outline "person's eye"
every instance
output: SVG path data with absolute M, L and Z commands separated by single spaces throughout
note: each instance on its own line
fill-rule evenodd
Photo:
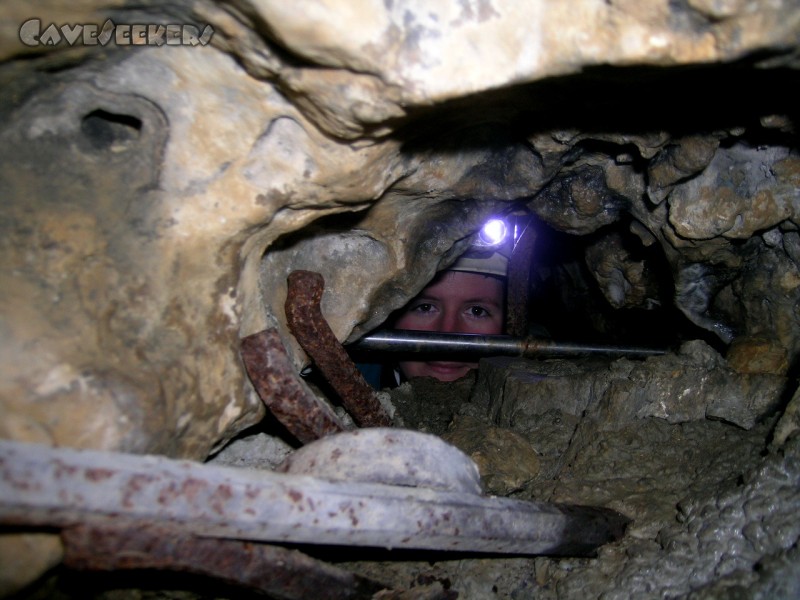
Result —
M 485 308 L 481 306 L 476 305 L 468 308 L 468 313 L 470 317 L 477 318 L 485 318 L 491 316 L 491 313 Z
M 430 303 L 421 303 L 416 305 L 412 308 L 412 312 L 423 313 L 428 313 L 434 311 L 434 306 Z

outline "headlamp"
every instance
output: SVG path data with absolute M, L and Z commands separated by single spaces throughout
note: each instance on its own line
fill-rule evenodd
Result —
M 473 247 L 482 250 L 499 250 L 507 246 L 509 255 L 512 249 L 530 223 L 530 217 L 526 216 L 509 215 L 504 218 L 497 217 L 493 217 L 486 221 L 473 240 Z
M 495 247 L 504 243 L 508 236 L 509 228 L 504 220 L 497 218 L 492 218 L 484 224 L 478 234 L 478 239 L 482 247 Z
M 488 274 L 503 277 L 507 276 L 508 263 L 517 242 L 530 223 L 530 216 L 506 215 L 504 218 L 492 217 L 473 235 L 471 248 L 464 253 L 450 268 L 449 270 Z

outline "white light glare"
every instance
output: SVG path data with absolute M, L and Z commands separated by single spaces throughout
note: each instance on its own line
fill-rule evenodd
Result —
M 482 242 L 487 245 L 492 246 L 498 245 L 504 241 L 508 232 L 507 224 L 502 219 L 490 219 L 482 228 L 479 235 Z

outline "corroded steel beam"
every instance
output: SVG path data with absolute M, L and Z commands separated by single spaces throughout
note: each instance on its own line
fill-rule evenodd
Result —
M 79 524 L 127 526 L 151 525 L 184 534 L 231 539 L 330 545 L 341 545 L 537 555 L 591 555 L 599 546 L 621 537 L 628 522 L 622 515 L 606 509 L 538 503 L 459 492 L 372 483 L 327 481 L 318 477 L 214 466 L 162 457 L 52 447 L 4 440 L 0 442 L 0 522 L 7 525 L 64 527 Z

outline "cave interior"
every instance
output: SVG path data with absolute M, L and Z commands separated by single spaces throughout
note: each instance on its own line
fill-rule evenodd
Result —
M 425 11 L 408 1 L 404 27 L 391 29 L 403 45 L 352 52 L 340 29 L 336 38 L 264 2 L 89 3 L 72 17 L 41 5 L 43 22 L 208 22 L 217 30 L 209 46 L 137 48 L 131 45 L 20 47 L 21 2 L 2 7 L 14 32 L 0 34 L 0 171 L 2 244 L 2 440 L 187 460 L 209 467 L 277 471 L 304 446 L 314 415 L 284 410 L 283 400 L 299 395 L 336 427 L 358 429 L 346 398 L 306 375 L 315 362 L 287 323 L 287 275 L 300 269 L 324 276 L 321 311 L 334 336 L 346 346 L 375 331 L 472 243 L 481 225 L 491 216 L 514 217 L 527 226 L 523 334 L 564 342 L 663 348 L 665 354 L 649 357 L 482 358 L 478 370 L 453 384 L 424 379 L 375 393 L 395 427 L 438 436 L 474 460 L 485 495 L 525 502 L 607 509 L 626 518 L 626 532 L 589 555 L 487 554 L 307 543 L 265 544 L 254 567 L 236 545 L 225 546 L 231 568 L 194 538 L 165 548 L 157 533 L 146 548 L 130 550 L 110 524 L 99 525 L 89 552 L 55 522 L 21 523 L 0 511 L 0 596 L 12 598 L 239 598 L 243 597 L 462 598 L 797 598 L 800 594 L 800 150 L 798 146 L 798 10 L 788 5 L 767 13 L 786 25 L 780 38 L 772 21 L 742 21 L 729 56 L 690 58 L 683 35 L 734 22 L 736 15 L 698 21 L 701 2 L 671 3 L 667 25 L 675 44 L 669 60 L 614 55 L 598 61 L 554 47 L 554 70 L 506 73 L 482 87 L 463 72 L 455 55 L 440 59 L 454 71 L 450 80 L 421 49 L 432 31 L 411 26 Z M 240 341 L 263 330 L 273 332 L 268 386 L 261 389 L 243 362 Z M 376 448 L 365 448 L 361 467 L 373 483 Z M 403 61 L 432 74 L 413 81 Z M 412 443 L 398 455 L 421 461 Z M 245 565 L 274 575 L 250 578 Z M 385 14 L 404 14 L 388 1 Z

